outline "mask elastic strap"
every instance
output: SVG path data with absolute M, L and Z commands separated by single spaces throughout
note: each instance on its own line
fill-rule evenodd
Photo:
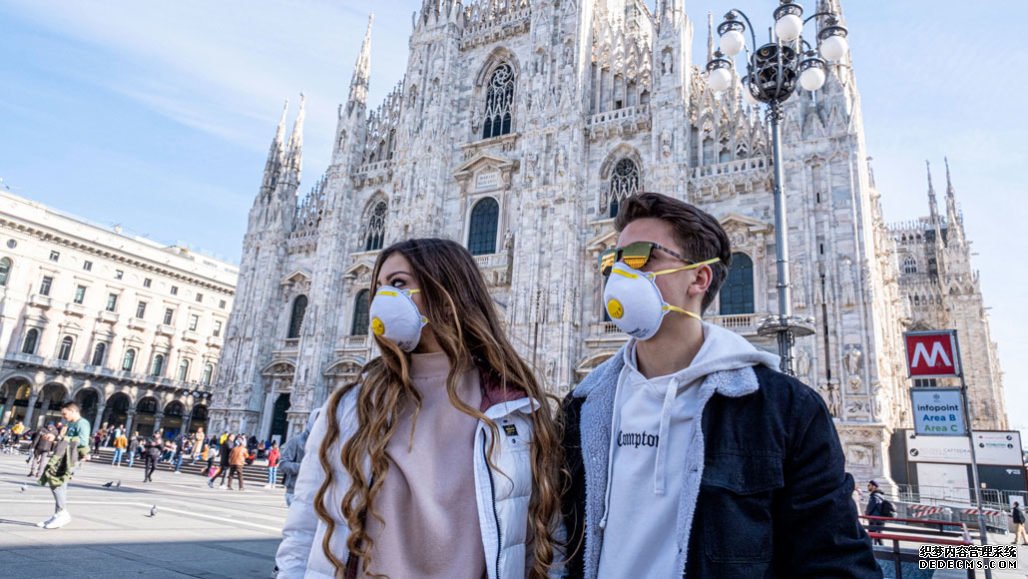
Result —
M 657 271 L 651 273 L 652 276 L 656 276 L 694 269 L 719 262 L 720 258 L 713 258 L 695 263 L 680 267 Z
M 672 311 L 683 314 L 698 320 L 702 322 L 702 317 L 699 315 L 690 311 L 668 304 L 662 307 L 663 311 Z

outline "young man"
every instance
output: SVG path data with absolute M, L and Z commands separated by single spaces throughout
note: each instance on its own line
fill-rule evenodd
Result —
M 40 479 L 40 484 L 50 486 L 55 499 L 55 514 L 48 519 L 36 525 L 48 529 L 61 528 L 72 519 L 66 507 L 68 483 L 71 479 L 78 463 L 89 461 L 90 423 L 81 416 L 79 406 L 74 402 L 65 402 L 61 408 L 61 415 L 68 425 L 59 432 L 54 452 L 47 464 Z
M 1022 545 L 1028 545 L 1028 537 L 1026 534 L 1024 526 L 1025 524 L 1025 516 L 1018 502 L 1013 502 L 1011 517 L 1015 527 L 1015 537 L 1012 544 L 1016 545 L 1019 539 L 1022 541 Z
M 617 216 L 618 247 L 601 258 L 605 278 L 604 303 L 613 323 L 632 336 L 624 348 L 592 372 L 566 399 L 564 444 L 571 481 L 563 503 L 569 539 L 569 576 L 594 578 L 649 577 L 881 577 L 868 536 L 860 526 L 851 496 L 854 482 L 845 472 L 841 445 L 824 402 L 811 388 L 777 371 L 777 357 L 757 349 L 738 335 L 699 320 L 725 280 L 731 255 L 729 239 L 715 218 L 695 207 L 660 194 L 648 193 L 628 198 Z

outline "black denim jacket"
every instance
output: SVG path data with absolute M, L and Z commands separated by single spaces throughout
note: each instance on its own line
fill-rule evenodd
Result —
M 735 398 L 714 394 L 704 408 L 702 422 L 705 449 L 704 469 L 689 539 L 685 578 L 880 578 L 883 574 L 875 561 L 870 540 L 858 521 L 856 507 L 850 496 L 855 482 L 844 470 L 844 454 L 830 415 L 821 397 L 800 381 L 763 366 L 755 366 L 759 389 L 751 394 Z M 586 497 L 585 471 L 581 447 L 581 408 L 586 398 L 568 396 L 564 402 L 565 429 L 563 443 L 570 480 L 562 503 L 568 535 L 568 577 L 584 577 L 584 517 Z

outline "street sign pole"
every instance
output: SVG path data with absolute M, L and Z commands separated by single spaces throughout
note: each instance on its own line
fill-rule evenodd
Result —
M 963 403 L 966 428 L 969 444 L 972 469 L 972 476 L 978 512 L 978 520 L 980 531 L 980 542 L 982 546 L 988 545 L 988 540 L 982 501 L 982 495 L 977 462 L 974 436 L 969 407 L 969 398 L 962 363 L 958 363 L 961 392 Z M 958 360 L 960 356 L 959 341 L 956 330 L 953 330 L 953 337 L 955 344 L 955 356 Z M 985 570 L 985 579 L 992 579 L 991 569 L 986 566 Z

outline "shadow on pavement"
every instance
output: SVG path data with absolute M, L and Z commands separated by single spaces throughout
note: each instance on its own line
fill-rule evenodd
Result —
M 73 577 L 77 579 L 109 579 L 113 577 L 182 578 L 189 577 L 210 579 L 223 578 L 269 578 L 274 567 L 274 555 L 279 543 L 278 539 L 254 540 L 164 541 L 111 543 L 49 544 L 32 547 L 0 548 L 0 576 L 24 579 L 51 579 L 55 577 Z M 0 523 L 24 525 L 29 523 L 0 519 Z

